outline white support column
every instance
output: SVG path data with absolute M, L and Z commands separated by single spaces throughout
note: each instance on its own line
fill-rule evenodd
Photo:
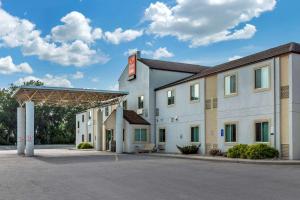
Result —
M 28 156 L 34 156 L 34 103 L 31 101 L 27 101 L 26 104 L 26 148 L 25 155 Z
M 21 107 L 18 107 L 17 110 L 17 154 L 19 155 L 23 155 L 25 152 L 25 108 Z
M 123 153 L 123 108 L 120 106 L 119 105 L 116 109 L 116 124 L 115 131 L 116 149 L 116 153 Z
M 102 137 L 103 131 L 103 114 L 100 108 L 97 112 L 97 116 L 96 129 L 96 149 L 97 151 L 101 151 L 102 138 L 104 137 Z

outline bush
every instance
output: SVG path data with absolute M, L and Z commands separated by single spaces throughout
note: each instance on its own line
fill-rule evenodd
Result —
M 277 158 L 279 157 L 279 153 L 276 149 L 265 144 L 253 144 L 255 145 L 250 145 L 247 150 L 246 155 L 248 159 L 266 159 Z
M 214 156 L 223 156 L 223 154 L 221 150 L 216 148 L 213 148 L 209 150 L 209 155 Z
M 179 147 L 181 146 L 176 145 L 179 150 L 182 154 L 197 154 L 199 149 L 200 145 L 196 146 L 198 145 L 190 145 Z
M 245 158 L 243 159 L 247 158 L 246 152 L 248 149 L 248 145 L 244 144 L 238 144 L 233 147 L 229 149 L 228 148 L 227 157 L 232 158 Z
M 77 148 L 80 149 L 91 149 L 94 147 L 92 145 L 86 142 L 85 142 L 78 144 Z

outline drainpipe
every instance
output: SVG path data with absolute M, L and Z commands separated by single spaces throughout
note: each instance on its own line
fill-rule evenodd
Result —
M 277 116 L 276 107 L 277 103 L 276 98 L 277 100 L 277 95 L 276 78 L 276 73 L 277 75 L 276 70 L 277 70 L 276 66 L 276 62 L 274 57 L 273 60 L 273 80 L 274 84 L 273 82 L 274 98 L 274 118 L 273 133 L 270 134 L 273 134 L 274 142 L 274 146 L 277 150 L 276 145 L 277 147 L 277 142 L 276 138 L 278 134 L 277 125 L 277 118 L 276 114 Z M 280 75 L 280 74 L 281 73 L 277 74 Z M 280 79 L 278 80 L 280 81 Z M 280 82 L 279 83 L 280 86 Z

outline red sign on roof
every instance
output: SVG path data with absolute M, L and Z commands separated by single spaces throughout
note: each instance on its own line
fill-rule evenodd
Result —
M 129 57 L 128 60 L 128 72 L 129 80 L 131 80 L 135 78 L 136 76 L 136 55 L 133 55 Z

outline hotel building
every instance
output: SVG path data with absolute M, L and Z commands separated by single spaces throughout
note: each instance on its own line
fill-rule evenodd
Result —
M 76 115 L 76 144 L 85 141 L 93 144 L 98 131 L 102 142 L 101 150 L 113 150 L 114 132 L 116 125 L 116 115 L 122 113 L 123 117 L 123 137 L 122 152 L 132 152 L 148 143 L 153 143 L 160 152 L 178 153 L 177 145 L 201 144 L 199 153 L 206 155 L 211 148 L 218 148 L 224 151 L 236 144 L 244 144 L 265 143 L 279 150 L 281 157 L 285 159 L 300 159 L 300 43 L 289 43 L 236 60 L 212 67 L 154 60 L 142 58 L 138 53 L 129 57 L 128 62 L 119 79 L 119 90 L 130 93 L 122 101 L 123 112 L 116 111 L 117 105 L 87 110 L 89 111 Z

